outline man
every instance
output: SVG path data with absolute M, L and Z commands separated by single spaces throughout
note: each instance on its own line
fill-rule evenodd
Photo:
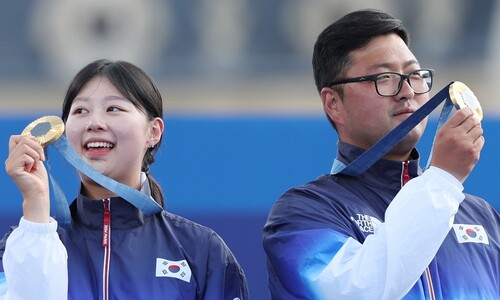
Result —
M 305 185 L 291 189 L 279 198 L 271 211 L 264 229 L 263 244 L 267 255 L 270 291 L 274 299 L 500 299 L 500 216 L 488 203 L 479 198 L 462 193 L 462 185 L 478 160 L 484 141 L 480 122 L 469 107 L 457 111 L 441 128 L 436 139 L 430 168 L 423 173 L 419 166 L 419 154 L 415 148 L 424 131 L 426 120 L 417 125 L 378 161 L 359 176 L 345 175 L 341 173 L 325 175 Z M 400 21 L 385 13 L 373 10 L 363 10 L 348 14 L 325 29 L 319 36 L 314 48 L 313 63 L 315 80 L 326 115 L 339 135 L 337 163 L 347 165 L 387 134 L 429 100 L 429 91 L 432 84 L 433 70 L 422 68 L 408 47 L 408 33 Z

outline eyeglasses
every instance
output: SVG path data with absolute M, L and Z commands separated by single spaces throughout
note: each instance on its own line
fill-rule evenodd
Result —
M 406 75 L 394 72 L 385 72 L 366 76 L 344 79 L 331 82 L 328 86 L 333 87 L 334 85 L 357 82 L 374 81 L 377 93 L 381 96 L 385 96 L 389 97 L 397 95 L 400 91 L 403 84 L 403 80 L 407 80 L 408 83 L 412 88 L 415 94 L 424 94 L 430 91 L 432 85 L 434 73 L 434 69 L 419 69 Z

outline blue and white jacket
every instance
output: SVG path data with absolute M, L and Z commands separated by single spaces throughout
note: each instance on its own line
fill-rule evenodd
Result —
M 376 163 L 362 175 L 355 177 L 344 175 L 325 175 L 305 185 L 291 189 L 278 199 L 271 211 L 264 229 L 263 243 L 267 256 L 270 292 L 273 299 L 478 299 L 500 299 L 500 216 L 487 202 L 479 198 L 462 193 L 463 186 L 450 174 L 433 166 L 422 174 L 418 164 L 418 153 L 414 150 L 413 155 L 416 159 L 405 162 L 381 160 Z M 364 151 L 339 141 L 339 160 L 347 165 Z
M 7 282 L 7 299 L 134 299 L 250 299 L 244 273 L 232 253 L 219 236 L 212 230 L 181 217 L 165 211 L 149 217 L 121 198 L 114 198 L 97 201 L 79 195 L 71 206 L 72 224 L 66 228 L 58 228 L 55 221 L 49 224 L 35 224 L 21 218 L 20 225 L 0 242 L 0 255 L 3 260 Z

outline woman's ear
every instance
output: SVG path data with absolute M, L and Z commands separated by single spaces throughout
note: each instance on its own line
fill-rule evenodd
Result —
M 157 117 L 150 122 L 150 138 L 149 140 L 150 146 L 154 147 L 160 140 L 164 131 L 164 123 L 162 119 L 158 117 Z

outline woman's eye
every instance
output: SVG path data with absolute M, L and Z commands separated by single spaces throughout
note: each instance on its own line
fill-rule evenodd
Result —
M 73 110 L 73 114 L 81 114 L 85 112 L 87 110 L 83 108 L 77 108 Z
M 112 106 L 108 108 L 107 111 L 110 112 L 114 112 L 121 111 L 123 110 L 119 108 L 114 106 Z

